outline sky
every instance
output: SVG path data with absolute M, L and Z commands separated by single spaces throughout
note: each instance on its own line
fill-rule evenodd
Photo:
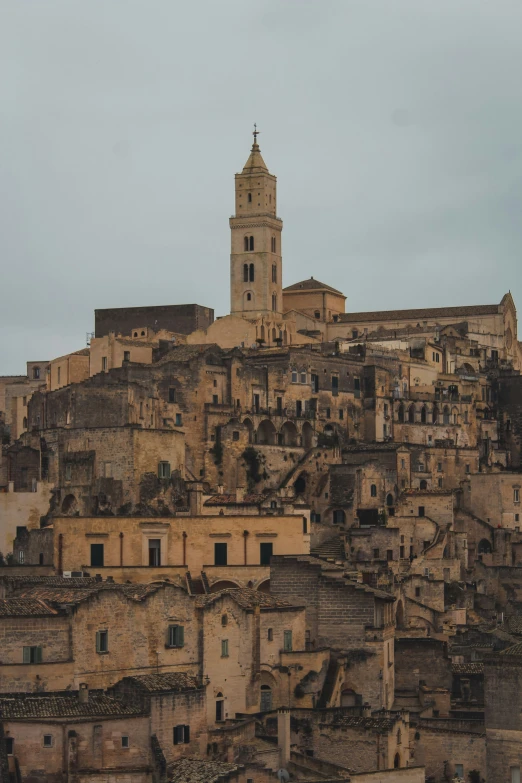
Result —
M 260 147 L 267 166 L 278 178 L 278 210 L 283 222 L 283 285 L 312 276 L 345 292 L 348 311 L 497 303 L 509 289 L 522 309 L 522 3 L 518 0 L 114 0 L 0 0 L 0 375 L 24 373 L 26 360 L 47 360 L 86 346 L 86 334 L 94 329 L 94 308 L 195 303 L 214 308 L 217 316 L 229 313 L 229 219 L 234 207 L 234 173 L 241 170 L 249 154 L 253 122 L 258 124 Z

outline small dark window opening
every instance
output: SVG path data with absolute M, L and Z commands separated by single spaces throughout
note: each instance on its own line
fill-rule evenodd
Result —
M 254 265 L 252 262 L 249 267 L 249 280 L 250 282 L 254 282 L 255 276 Z
M 175 403 L 176 401 L 176 392 L 175 388 L 169 388 L 169 403 Z
M 214 543 L 214 564 L 220 566 L 227 566 L 227 543 Z
M 273 545 L 270 541 L 270 543 L 260 543 L 260 565 L 270 565 L 270 559 L 273 553 Z
M 104 567 L 104 545 L 99 543 L 95 544 L 90 544 L 90 565 L 94 567 Z

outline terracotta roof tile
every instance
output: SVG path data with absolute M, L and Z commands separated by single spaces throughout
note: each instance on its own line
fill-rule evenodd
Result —
M 333 724 L 336 726 L 366 730 L 376 730 L 380 732 L 388 732 L 394 728 L 395 720 L 391 718 L 377 717 L 342 716 Z
M 84 717 L 97 717 L 125 715 L 129 716 L 141 714 L 142 710 L 135 706 L 131 706 L 111 698 L 105 694 L 91 691 L 87 702 L 81 703 L 78 697 L 78 692 L 64 692 L 49 694 L 29 694 L 21 693 L 0 695 L 0 719 L 32 719 Z
M 137 685 L 141 689 L 151 693 L 158 692 L 173 691 L 182 692 L 180 691 L 194 690 L 201 686 L 196 677 L 184 672 L 173 672 L 169 673 L 163 673 L 133 676 L 125 678 L 125 680 Z
M 25 598 L 14 598 L 0 599 L 0 617 L 31 616 L 53 616 L 58 614 L 57 610 L 47 605 L 44 601 L 37 598 Z
M 483 674 L 484 670 L 484 664 L 481 662 L 471 662 L 469 663 L 454 663 L 452 666 L 452 673 L 458 675 Z
M 341 291 L 338 290 L 311 277 L 311 278 L 293 284 L 283 289 L 283 293 L 303 290 L 321 290 L 323 289 L 344 296 Z
M 227 588 L 216 592 L 205 595 L 198 595 L 196 598 L 196 605 L 200 607 L 208 606 L 218 600 L 222 597 L 229 596 L 240 606 L 245 609 L 250 610 L 257 606 L 264 608 L 294 608 L 291 604 L 276 598 L 269 594 L 249 588 Z
M 236 773 L 242 768 L 236 764 L 218 761 L 210 761 L 197 758 L 185 757 L 174 762 L 168 766 L 167 775 L 168 783 L 225 783 L 229 775 Z
M 500 655 L 507 656 L 518 656 L 516 657 L 522 656 L 522 643 L 518 643 L 500 652 Z
M 480 305 L 432 308 L 412 309 L 406 310 L 372 311 L 353 313 L 345 313 L 339 315 L 339 322 L 350 323 L 373 321 L 381 321 L 407 319 L 413 319 L 426 320 L 440 317 L 442 318 L 451 317 L 461 318 L 466 316 L 498 314 L 500 305 L 495 304 L 493 305 Z
M 129 599 L 135 601 L 142 601 L 150 595 L 156 592 L 164 583 L 138 584 L 124 584 L 101 582 L 96 582 L 86 588 L 67 589 L 64 587 L 54 587 L 35 586 L 22 593 L 22 597 L 36 597 L 57 604 L 78 604 L 101 592 L 111 592 L 125 595 Z

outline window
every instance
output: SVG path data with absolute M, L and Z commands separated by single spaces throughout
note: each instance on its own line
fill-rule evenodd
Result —
M 292 369 L 291 374 L 292 379 L 292 383 L 297 383 L 298 381 L 298 376 L 297 371 L 296 369 Z
M 168 647 L 175 648 L 180 648 L 184 646 L 184 626 L 180 625 L 168 625 Z
M 332 375 L 331 380 L 331 387 L 333 397 L 338 395 L 339 385 L 339 377 L 335 375 Z
M 424 517 L 425 515 L 425 507 L 423 506 L 419 506 L 418 509 L 418 516 L 420 517 Z
M 49 748 L 53 747 L 53 739 L 52 735 L 48 734 L 44 734 L 43 737 L 43 747 L 45 748 Z
M 393 559 L 393 550 L 387 550 L 387 561 L 392 561 Z
M 272 628 L 268 628 L 267 631 L 267 640 L 269 641 L 273 641 L 273 630 Z
M 14 751 L 14 738 L 10 737 L 6 737 L 5 740 L 6 752 L 8 756 L 13 755 Z
M 182 426 L 182 414 L 180 413 L 176 413 L 175 420 L 176 427 L 177 426 Z
M 360 384 L 360 378 L 355 377 L 354 380 L 354 394 L 355 398 L 360 398 L 361 387 Z
M 515 514 L 515 522 L 519 522 L 520 518 L 520 516 L 517 512 L 517 514 Z
M 438 462 L 438 466 L 437 468 L 438 472 L 442 472 L 443 468 L 442 462 Z
M 217 405 L 218 403 L 218 395 L 213 395 L 213 397 L 212 401 L 214 405 Z
M 272 253 L 275 253 L 276 251 L 276 239 L 277 238 L 273 237 L 271 239 L 271 249 Z M 275 283 L 275 280 L 274 281 Z
M 33 379 L 40 379 L 40 368 L 38 367 L 33 367 Z
M 277 296 L 274 292 L 274 294 L 272 294 L 272 310 L 273 312 L 277 312 Z
M 344 524 L 346 521 L 346 517 L 345 513 L 343 509 L 336 509 L 333 513 L 333 523 L 336 524 Z
M 270 565 L 270 559 L 273 553 L 273 543 L 260 543 L 260 565 Z
M 248 264 L 244 264 L 243 269 L 243 281 L 248 283 L 249 279 L 249 269 Z M 248 239 L 249 238 L 245 237 L 245 250 L 248 250 Z
M 249 280 L 250 282 L 254 282 L 255 278 L 255 274 L 254 265 L 252 262 L 249 266 Z
M 238 441 L 239 439 L 239 432 L 237 431 L 233 431 L 233 441 Z
M 27 664 L 42 663 L 42 647 L 38 646 L 23 646 L 23 663 Z
M 175 388 L 170 387 L 168 393 L 168 399 L 169 403 L 175 403 L 176 401 L 176 392 Z
M 107 357 L 102 357 L 102 371 L 107 371 L 108 366 L 108 362 Z
M 401 459 L 401 469 L 405 470 L 405 460 L 403 459 Z
M 325 415 L 325 416 L 328 420 L 331 416 L 331 410 L 330 408 L 326 408 Z
M 260 692 L 260 711 L 263 712 L 272 711 L 272 693 L 271 688 L 267 685 L 261 685 Z
M 128 362 L 129 360 L 130 362 L 130 351 L 124 351 L 124 361 Z
M 513 499 L 514 503 L 519 503 L 520 501 L 520 490 L 517 488 L 516 487 L 513 491 Z
M 352 339 L 357 339 L 358 335 L 358 330 L 356 329 L 352 329 Z
M 521 783 L 520 768 L 520 766 L 514 766 L 510 768 L 511 778 L 511 783 Z
M 374 559 L 378 559 L 379 557 L 379 550 L 378 548 L 374 548 L 373 551 L 373 557 Z
M 442 478 L 438 478 L 438 488 L 443 488 L 443 480 Z
M 109 652 L 108 641 L 108 630 L 100 630 L 96 632 L 96 652 L 101 654 Z
M 221 642 L 221 657 L 228 657 L 229 655 L 229 648 L 228 639 L 222 639 Z
M 288 652 L 292 651 L 292 631 L 290 630 L 285 630 L 284 633 L 284 652 Z
M 461 764 L 455 764 L 455 773 L 456 777 L 463 778 L 463 765 Z
M 125 735 L 122 735 L 121 740 L 121 747 L 127 749 L 128 749 L 130 745 L 129 740 L 129 736 Z
M 314 317 L 317 321 L 318 320 L 321 318 L 321 314 L 318 310 L 314 312 Z
M 226 627 L 228 624 L 228 616 L 227 614 L 223 614 L 221 618 L 221 623 L 222 627 Z
M 227 543 L 214 543 L 214 564 L 221 566 L 227 566 Z
M 148 565 L 154 567 L 159 567 L 161 564 L 161 539 L 148 539 L 148 548 L 149 560 Z
M 94 567 L 104 567 L 104 544 L 98 543 L 92 543 L 90 546 L 90 565 Z
M 274 265 L 272 265 L 272 281 L 273 283 L 277 283 L 277 267 L 274 263 Z
M 173 745 L 184 744 L 188 744 L 190 741 L 190 727 L 187 725 L 178 725 L 173 728 Z
M 216 703 L 216 722 L 223 721 L 224 717 L 224 701 L 222 693 L 218 693 Z
M 249 238 L 249 250 L 252 251 L 254 250 L 254 238 L 255 237 L 251 236 Z
M 25 557 L 24 552 L 25 551 L 21 550 L 19 552 L 18 560 L 20 564 L 23 564 L 24 562 Z
M 415 587 L 415 595 L 417 598 L 421 596 L 421 588 L 419 587 Z
M 371 497 L 377 497 L 377 488 L 375 484 L 372 484 L 370 488 L 370 491 Z
M 72 479 L 72 465 L 70 464 L 66 464 L 65 467 L 65 480 L 67 481 L 71 481 Z
M 171 474 L 170 463 L 165 461 L 161 461 L 158 465 L 158 477 L 161 479 L 170 479 Z
M 251 203 L 252 201 L 252 193 L 249 192 L 247 197 L 248 203 Z

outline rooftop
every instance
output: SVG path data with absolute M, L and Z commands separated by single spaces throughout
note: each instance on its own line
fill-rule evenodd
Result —
M 216 592 L 204 595 L 198 595 L 196 598 L 196 605 L 200 607 L 210 606 L 222 597 L 230 596 L 238 605 L 247 610 L 251 610 L 256 606 L 267 609 L 274 608 L 280 608 L 289 609 L 296 608 L 287 602 L 276 598 L 270 594 L 249 588 L 227 588 Z
M 518 643 L 500 652 L 500 655 L 518 657 L 522 657 L 522 643 Z
M 283 289 L 283 293 L 292 292 L 303 290 L 311 291 L 312 290 L 324 290 L 343 296 L 342 292 L 311 277 L 310 278 L 293 284 Z M 339 318 L 343 318 L 342 314 Z
M 454 663 L 452 666 L 452 673 L 459 675 L 484 674 L 484 664 L 481 662 L 471 662 L 469 663 Z
M 56 610 L 49 606 L 39 598 L 23 598 L 14 598 L 0 599 L 0 617 L 47 616 L 53 616 L 59 614 Z
M 142 709 L 135 706 L 131 706 L 116 700 L 100 692 L 90 692 L 88 699 L 85 703 L 80 702 L 77 692 L 73 691 L 67 692 L 63 691 L 58 693 L 32 694 L 18 693 L 0 695 L 0 719 L 8 720 L 17 719 L 68 718 L 126 716 L 141 715 Z
M 439 317 L 443 318 L 452 317 L 459 318 L 470 316 L 490 315 L 499 313 L 499 304 L 491 304 L 489 305 L 479 305 L 433 308 L 381 311 L 370 311 L 354 313 L 345 313 L 339 315 L 339 322 L 352 323 L 370 321 L 381 321 L 411 319 L 427 320 Z
M 169 765 L 167 771 L 167 777 L 168 783 L 221 783 L 226 780 L 228 775 L 239 772 L 240 768 L 237 764 L 218 761 L 210 761 L 197 758 L 186 757 L 178 760 Z
M 184 672 L 170 672 L 162 673 L 133 676 L 124 679 L 136 685 L 141 689 L 151 693 L 156 693 L 168 691 L 176 691 L 178 692 L 190 690 L 194 690 L 200 687 L 197 678 Z

